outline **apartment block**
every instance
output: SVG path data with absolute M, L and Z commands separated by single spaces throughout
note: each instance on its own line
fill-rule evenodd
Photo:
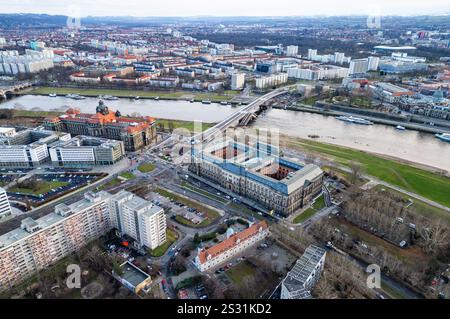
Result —
M 117 229 L 122 235 L 127 235 L 133 239 L 133 243 L 138 250 L 144 246 L 150 249 L 154 249 L 163 244 L 166 240 L 166 218 L 163 209 L 127 191 L 122 191 L 112 197 L 111 202 L 111 219 L 113 227 Z
M 0 187 L 0 219 L 4 217 L 8 216 L 12 213 L 6 190 Z
M 308 299 L 312 298 L 310 292 L 315 286 L 319 280 L 324 267 L 326 252 L 323 248 L 312 245 L 306 249 L 304 253 L 297 261 L 293 268 L 288 273 L 284 280 L 282 282 L 280 299 Z

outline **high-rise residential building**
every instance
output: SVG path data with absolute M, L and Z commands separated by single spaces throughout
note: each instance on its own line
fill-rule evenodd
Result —
M 191 172 L 224 188 L 247 199 L 249 205 L 257 203 L 258 207 L 264 207 L 285 216 L 291 214 L 309 203 L 322 192 L 323 172 L 318 166 L 311 164 L 305 164 L 298 161 L 288 160 L 278 156 L 278 147 L 255 141 L 245 145 L 231 140 L 226 140 L 205 147 L 201 149 L 192 148 L 192 160 L 189 168 Z
M 280 299 L 311 299 L 311 291 L 315 286 L 319 280 L 324 267 L 326 251 L 322 248 L 312 245 L 306 249 L 304 253 L 297 261 L 293 268 L 288 273 L 284 280 L 282 282 Z
M 357 59 L 351 60 L 349 67 L 349 75 L 359 74 L 363 74 L 367 72 L 369 64 L 369 63 L 367 58 L 363 59 Z
M 111 229 L 109 217 L 109 200 L 111 195 L 105 192 L 94 193 L 88 192 L 83 199 L 70 205 L 62 204 L 56 205 L 54 212 L 35 220 L 29 217 L 22 220 L 21 227 L 0 236 L 0 291 L 9 288 L 37 272 L 45 269 L 69 254 L 80 249 L 89 242 L 103 235 Z
M 344 62 L 345 54 L 341 52 L 335 52 L 334 55 L 334 63 L 339 64 L 343 64 Z
M 317 49 L 308 49 L 307 59 L 309 60 L 313 60 L 316 55 L 317 57 Z
M 286 47 L 286 55 L 289 56 L 294 56 L 298 55 L 298 46 L 292 45 L 290 45 Z
M 281 73 L 277 74 L 273 74 L 268 76 L 262 76 L 255 79 L 255 87 L 259 89 L 264 89 L 273 86 L 275 86 L 286 83 L 288 80 L 288 74 L 286 73 Z
M 7 216 L 11 214 L 11 209 L 10 205 L 6 191 L 2 188 L 0 186 L 0 219 Z
M 245 74 L 243 73 L 233 73 L 231 77 L 231 89 L 234 90 L 239 90 L 243 89 L 245 82 Z
M 377 70 L 379 65 L 380 59 L 379 57 L 371 56 L 369 57 L 368 58 L 368 70 L 371 71 L 375 71 Z
M 127 191 L 121 191 L 112 197 L 111 202 L 111 220 L 113 227 L 117 229 L 122 235 L 126 235 L 134 239 L 133 243 L 138 250 L 144 246 L 151 249 L 155 249 L 166 241 L 166 218 L 163 209 Z
M 166 223 L 163 209 L 150 203 L 145 200 L 127 192 L 122 192 L 115 195 L 102 191 L 97 193 L 87 192 L 82 200 L 69 205 L 63 203 L 55 206 L 54 212 L 35 220 L 29 217 L 21 220 L 21 227 L 13 230 L 0 236 L 0 291 L 11 287 L 37 272 L 47 268 L 69 254 L 80 249 L 89 242 L 105 234 L 113 228 L 117 228 L 121 234 L 135 240 L 137 244 L 132 246 L 144 246 L 152 249 L 163 243 L 165 239 Z

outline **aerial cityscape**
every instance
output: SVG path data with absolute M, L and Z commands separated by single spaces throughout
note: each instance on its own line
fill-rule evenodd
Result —
M 184 303 L 178 313 L 205 313 L 216 311 L 206 306 L 213 300 L 265 300 L 254 304 L 263 308 L 287 299 L 450 299 L 450 4 L 444 1 L 415 2 L 417 11 L 381 0 L 372 9 L 352 0 L 333 11 L 334 2 L 324 1 L 325 8 L 301 1 L 306 10 L 288 9 L 286 1 L 245 4 L 195 0 L 189 6 L 177 0 L 170 5 L 137 0 L 125 5 L 117 1 L 93 3 L 56 4 L 49 1 L 0 1 L 6 8 L 0 12 L 0 299 L 102 299 L 173 300 Z M 188 308 L 193 298 L 206 305 Z M 239 308 L 239 312 L 252 313 L 252 308 Z

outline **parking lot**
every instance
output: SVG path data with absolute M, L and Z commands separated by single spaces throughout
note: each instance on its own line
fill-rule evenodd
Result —
M 30 201 L 32 206 L 38 206 L 48 201 L 85 186 L 96 181 L 103 176 L 100 174 L 76 173 L 62 173 L 60 174 L 48 173 L 37 174 L 27 179 L 22 183 L 18 185 L 10 187 L 7 191 L 11 200 L 20 201 Z M 32 179 L 33 181 L 33 185 L 37 185 L 36 189 L 28 188 L 26 183 Z
M 190 221 L 194 224 L 199 224 L 205 220 L 204 214 L 200 212 L 195 208 L 189 207 L 172 199 L 166 197 L 154 192 L 150 192 L 147 199 L 156 205 L 164 208 L 171 213 L 169 217 L 181 216 Z

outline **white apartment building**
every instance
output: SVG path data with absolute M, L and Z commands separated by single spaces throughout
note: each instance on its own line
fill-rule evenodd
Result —
M 312 290 L 319 280 L 324 267 L 326 251 L 322 248 L 312 245 L 306 249 L 304 253 L 297 261 L 293 268 L 291 269 L 282 282 L 280 299 L 310 299 L 311 297 L 310 291 Z
M 15 128 L 5 127 L 0 127 L 0 138 L 6 138 L 11 137 L 16 134 L 16 132 Z
M 245 74 L 243 73 L 233 73 L 231 77 L 231 89 L 234 90 L 242 90 L 245 84 Z
M 317 55 L 317 49 L 308 49 L 307 59 L 309 60 L 313 60 Z
M 294 56 L 298 55 L 298 46 L 292 45 L 290 45 L 286 47 L 286 55 L 289 56 Z
M 377 70 L 379 65 L 380 59 L 379 57 L 371 56 L 369 57 L 368 58 L 368 71 L 375 71 Z
M 223 241 L 207 249 L 203 248 L 198 251 L 198 255 L 195 257 L 194 262 L 195 266 L 202 272 L 218 266 L 242 252 L 260 241 L 269 235 L 269 228 L 267 222 L 263 220 L 253 224 L 246 229 L 238 233 L 233 234 Z
M 91 241 L 105 234 L 113 228 L 117 228 L 120 232 L 136 239 L 140 244 L 149 248 L 155 248 L 165 241 L 166 222 L 164 213 L 162 209 L 128 192 L 124 191 L 114 195 L 102 191 L 97 193 L 87 192 L 82 200 L 69 205 L 63 204 L 56 205 L 53 213 L 44 216 L 38 219 L 26 218 L 22 220 L 21 227 L 13 230 L 0 236 L 0 291 L 11 287 L 37 272 L 47 268 L 69 254 L 80 249 Z
M 53 51 L 49 50 L 36 51 L 27 49 L 24 55 L 19 55 L 18 51 L 14 50 L 8 51 L 0 51 L 0 74 L 4 74 L 11 75 L 9 74 L 30 73 L 34 73 L 52 68 L 54 67 L 53 60 Z
M 112 197 L 111 202 L 111 219 L 113 227 L 117 229 L 122 235 L 126 235 L 134 239 L 134 246 L 139 249 L 144 246 L 150 249 L 154 249 L 163 244 L 166 240 L 166 218 L 163 209 L 127 191 L 121 191 Z
M 0 236 L 0 291 L 11 287 L 37 272 L 46 269 L 67 255 L 82 248 L 86 244 L 104 234 L 111 229 L 109 210 L 109 200 L 111 195 L 105 192 L 94 193 L 88 192 L 83 199 L 70 205 L 62 204 L 55 205 L 55 212 L 35 220 L 29 217 L 22 220 L 21 227 Z
M 0 187 L 0 219 L 9 215 L 12 213 L 6 190 Z
M 369 61 L 366 57 L 365 59 L 355 59 L 350 62 L 349 69 L 349 75 L 358 74 L 362 74 L 366 73 L 369 69 Z
M 260 89 L 264 89 L 269 87 L 274 86 L 280 85 L 286 83 L 288 80 L 288 74 L 286 73 L 278 73 L 280 74 L 275 74 L 267 76 L 256 78 L 255 83 L 256 88 Z
M 308 68 L 294 68 L 288 69 L 287 76 L 291 78 L 310 80 L 314 80 L 312 81 L 327 79 L 343 78 L 348 75 L 349 69 L 337 66 L 329 65 L 315 65 Z
M 70 134 L 66 133 L 50 131 L 37 128 L 20 131 L 15 134 L 9 135 L 5 137 L 0 137 L 0 167 L 36 167 L 49 158 L 48 144 L 58 141 L 65 141 L 70 139 Z

